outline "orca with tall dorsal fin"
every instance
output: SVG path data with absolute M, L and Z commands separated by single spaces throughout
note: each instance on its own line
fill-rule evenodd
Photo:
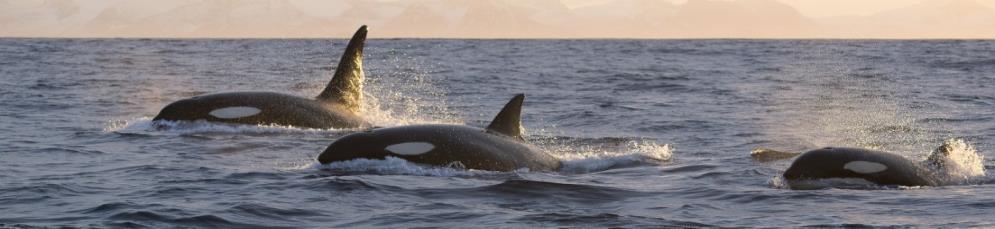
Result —
M 524 98 L 524 94 L 518 94 L 503 108 L 488 127 L 484 129 L 462 125 L 415 125 L 376 129 L 370 131 L 351 134 L 338 139 L 329 146 L 316 159 L 322 164 L 363 158 L 368 159 L 384 159 L 389 156 L 404 159 L 410 162 L 440 166 L 453 166 L 471 169 L 497 171 L 509 171 L 525 168 L 541 171 L 557 170 L 562 166 L 560 161 L 528 144 L 522 136 L 520 115 Z
M 363 78 L 365 77 L 362 64 L 363 60 L 363 50 L 368 28 L 364 25 L 357 30 L 350 40 L 341 58 L 333 78 L 322 92 L 314 99 L 272 92 L 236 92 L 209 94 L 176 101 L 164 107 L 153 120 L 186 121 L 195 121 L 199 120 L 241 124 L 269 124 L 313 128 L 352 128 L 370 126 L 361 116 Z

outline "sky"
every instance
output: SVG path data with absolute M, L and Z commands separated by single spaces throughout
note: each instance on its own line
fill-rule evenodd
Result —
M 0 0 L 0 37 L 154 37 L 189 38 L 330 38 L 347 37 L 360 25 L 370 25 L 371 37 L 380 38 L 728 38 L 860 38 L 883 39 L 995 39 L 995 0 L 169 0 Z

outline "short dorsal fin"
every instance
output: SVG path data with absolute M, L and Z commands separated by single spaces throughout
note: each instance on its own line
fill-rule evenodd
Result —
M 523 140 L 521 128 L 521 112 L 524 99 L 524 94 L 517 94 L 510 100 L 498 114 L 487 128 L 488 131 L 505 135 L 521 140 Z
M 793 152 L 779 151 L 765 148 L 757 147 L 751 151 L 750 156 L 755 160 L 762 162 L 767 162 L 788 159 L 792 158 L 801 154 L 802 153 Z
M 355 33 L 349 42 L 340 60 L 335 73 L 333 77 L 324 90 L 317 98 L 317 100 L 338 104 L 354 112 L 359 112 L 362 104 L 362 91 L 363 81 L 365 77 L 362 65 L 363 61 L 363 49 L 367 34 L 367 26 L 362 25 Z

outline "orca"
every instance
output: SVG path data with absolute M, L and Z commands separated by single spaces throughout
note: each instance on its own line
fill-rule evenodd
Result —
M 414 163 L 470 169 L 496 171 L 510 171 L 525 168 L 535 171 L 550 171 L 559 169 L 562 165 L 560 161 L 530 145 L 522 136 L 521 124 L 520 120 L 524 94 L 518 94 L 511 99 L 485 129 L 461 125 L 432 124 L 428 125 L 415 125 L 374 129 L 344 136 L 331 143 L 316 159 L 322 164 L 359 159 L 384 159 L 388 157 L 397 157 Z
M 950 155 L 951 147 L 946 143 L 931 154 L 924 162 L 912 161 L 900 155 L 881 151 L 867 149 L 855 148 L 828 147 L 809 151 L 801 154 L 792 163 L 782 176 L 789 184 L 821 179 L 842 178 L 855 178 L 881 185 L 920 186 L 938 186 L 942 184 L 942 177 L 936 172 L 942 170 L 947 162 L 944 158 Z M 788 153 L 770 150 L 771 152 L 781 155 Z M 756 157 L 762 150 L 754 150 L 754 156 Z
M 266 125 L 270 124 L 312 128 L 352 128 L 370 126 L 361 116 L 362 92 L 364 73 L 362 65 L 363 59 L 363 49 L 368 29 L 365 25 L 357 30 L 350 40 L 341 58 L 333 78 L 319 95 L 313 99 L 272 92 L 232 92 L 203 95 L 176 101 L 164 107 L 153 120 L 186 121 L 206 121 L 239 124 Z

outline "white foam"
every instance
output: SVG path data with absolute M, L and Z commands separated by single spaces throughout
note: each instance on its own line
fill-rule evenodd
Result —
M 240 106 L 235 106 L 233 107 L 227 107 L 213 110 L 208 114 L 217 118 L 228 119 L 233 119 L 253 116 L 260 113 L 262 111 L 259 109 L 254 107 Z
M 933 168 L 937 174 L 941 176 L 943 184 L 963 184 L 979 182 L 986 178 L 986 172 L 984 164 L 985 160 L 983 155 L 978 152 L 971 144 L 962 139 L 947 139 L 944 144 L 950 146 L 949 155 L 941 159 L 944 166 L 941 168 Z
M 886 170 L 889 168 L 885 165 L 880 163 L 865 161 L 852 161 L 844 164 L 844 169 L 852 171 L 857 173 L 866 174 L 881 172 Z
M 433 144 L 425 142 L 406 142 L 404 143 L 395 144 L 385 147 L 385 151 L 386 150 L 395 154 L 409 156 L 418 155 L 426 153 L 430 151 L 435 148 Z
M 563 161 L 563 167 L 560 171 L 567 172 L 582 173 L 606 170 L 614 167 L 634 165 L 650 162 L 654 162 L 669 161 L 672 156 L 673 148 L 668 144 L 659 144 L 653 141 L 646 140 L 640 141 L 630 141 L 624 145 L 617 151 L 596 151 L 578 152 L 574 149 L 570 152 L 555 153 L 554 156 Z
M 774 188 L 781 189 L 788 189 L 790 188 L 787 183 L 787 180 L 780 175 L 777 175 L 768 180 L 768 185 L 769 185 Z

